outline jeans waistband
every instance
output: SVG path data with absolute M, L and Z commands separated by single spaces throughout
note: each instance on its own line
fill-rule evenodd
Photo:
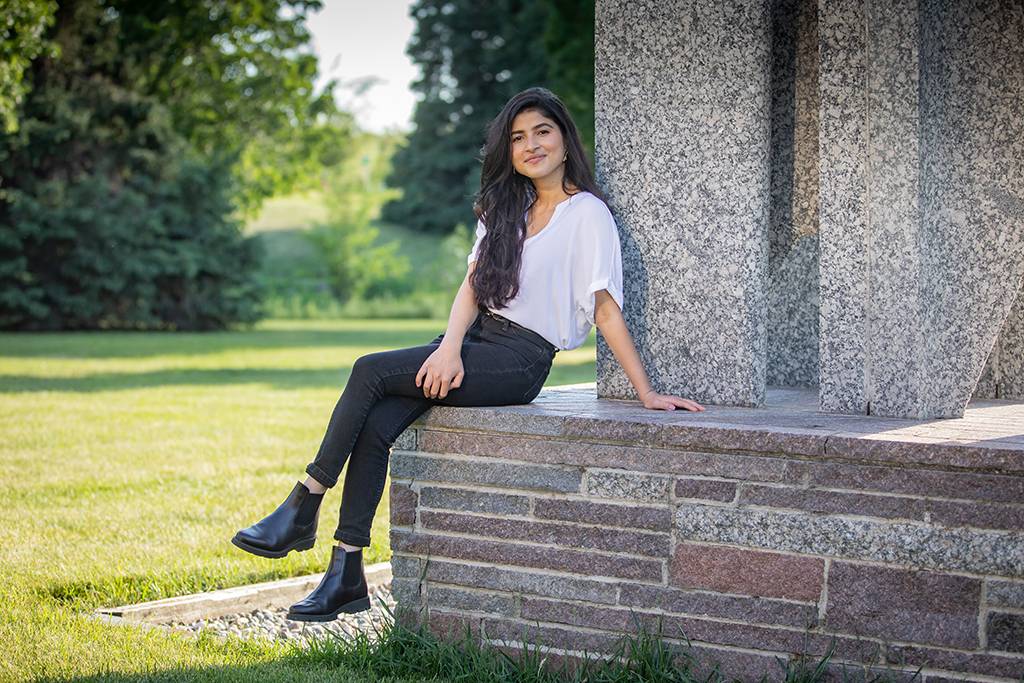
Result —
M 514 329 L 521 336 L 525 339 L 537 345 L 552 354 L 556 354 L 559 349 L 541 335 L 532 330 L 491 311 L 484 308 L 480 308 L 481 320 L 485 320 L 489 318 L 499 324 L 504 329 Z

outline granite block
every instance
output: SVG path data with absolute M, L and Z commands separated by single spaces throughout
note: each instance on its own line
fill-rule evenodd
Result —
M 678 542 L 669 567 L 669 582 L 673 586 L 763 597 L 783 598 L 811 602 L 818 601 L 824 580 L 824 561 L 820 559 L 720 546 Z
M 1024 87 L 1021 14 L 1009 4 L 899 1 L 882 5 L 853 1 L 822 4 L 818 19 L 820 41 L 821 241 L 821 410 L 912 417 L 961 417 L 1009 311 L 1024 271 Z
M 521 593 L 598 603 L 615 604 L 617 589 L 616 583 L 535 572 L 441 560 L 435 558 L 426 563 L 426 578 L 430 581 L 517 593 Z
M 868 247 L 869 212 L 864 199 L 869 193 L 868 153 L 870 128 L 867 113 L 868 68 L 867 37 L 863 28 L 867 24 L 866 3 L 861 0 L 847 0 L 840 2 L 818 3 L 820 113 L 819 118 L 819 270 L 819 374 L 820 410 L 828 412 L 867 414 L 868 407 L 866 363 L 869 356 L 863 341 L 867 337 L 868 303 L 870 299 L 870 283 L 866 277 L 870 255 Z
M 986 624 L 986 631 L 987 645 L 989 650 L 1019 653 L 1024 653 L 1024 614 L 1015 613 L 989 612 Z
M 579 492 L 582 475 L 582 470 L 480 460 L 457 459 L 438 456 L 427 456 L 405 452 L 395 452 L 391 459 L 391 476 L 398 479 L 451 483 L 464 483 L 561 492 Z
M 423 533 L 414 534 L 401 530 L 391 529 L 392 550 L 408 554 L 464 560 L 561 571 L 587 576 L 629 579 L 639 581 L 658 582 L 662 581 L 662 562 L 656 560 L 603 554 L 571 549 L 562 549 L 553 554 L 548 547 L 501 541 L 481 540 Z
M 406 608 L 418 608 L 421 603 L 421 597 L 420 584 L 418 579 L 409 578 L 393 577 L 391 584 L 391 591 L 396 603 L 401 605 Z
M 447 531 L 514 540 L 519 540 L 593 550 L 599 550 L 661 558 L 668 554 L 669 544 L 669 534 L 663 534 L 609 529 L 600 527 L 561 523 L 536 522 L 519 519 L 500 518 L 421 510 L 420 521 L 422 528 L 434 531 Z M 547 549 L 551 552 L 559 552 L 555 549 Z
M 909 642 L 973 649 L 978 647 L 978 616 L 981 588 L 981 580 L 959 576 L 838 562 L 833 562 L 829 571 L 825 623 L 831 631 Z
M 391 566 L 392 576 L 398 578 L 410 578 L 419 579 L 422 572 L 422 565 L 419 557 L 397 554 L 393 554 L 390 562 Z
M 472 512 L 525 516 L 529 514 L 529 497 L 520 495 L 504 494 L 489 491 L 477 491 L 464 489 L 430 486 L 423 486 L 419 491 L 420 503 L 423 507 Z
M 924 350 L 929 365 L 929 416 L 961 416 L 1000 330 L 1008 316 L 1024 272 L 1024 41 L 1024 17 L 1014 3 L 980 2 L 945 3 L 940 0 L 928 0 L 920 5 L 921 48 L 922 248 L 929 261 L 920 286 L 928 293 L 922 317 L 927 343 Z
M 605 526 L 622 527 L 660 531 L 669 531 L 672 525 L 672 514 L 668 506 L 654 507 L 631 504 L 601 503 L 586 501 L 551 498 L 534 498 L 534 517 L 567 521 L 584 521 Z
M 1024 582 L 1014 582 L 994 580 L 988 580 L 986 588 L 986 603 L 993 606 L 1011 607 L 1024 609 Z
M 444 585 L 429 582 L 426 587 L 425 603 L 429 609 L 440 608 L 452 610 L 479 612 L 509 616 L 517 616 L 518 611 L 512 594 L 479 591 Z
M 595 14 L 595 167 L 620 231 L 625 279 L 625 318 L 653 386 L 659 391 L 687 396 L 706 404 L 760 405 L 764 400 L 767 336 L 766 313 L 766 230 L 770 199 L 771 14 L 769 2 L 670 2 L 598 2 Z M 634 390 L 599 333 L 597 356 L 597 386 L 600 397 L 635 398 Z
M 1013 578 L 1024 577 L 1024 534 L 962 528 L 947 528 L 922 524 L 887 522 L 832 516 L 707 506 L 693 504 L 680 506 L 676 516 L 676 531 L 681 539 L 727 544 L 829 557 L 868 560 L 911 568 L 966 572 Z
M 1024 398 L 1024 281 L 1022 281 L 1009 314 L 1004 322 L 988 359 L 980 381 L 973 394 L 973 398 L 989 398 L 1020 399 Z
M 587 472 L 586 494 L 592 496 L 606 498 L 628 499 L 634 501 L 648 501 L 652 502 L 667 501 L 670 479 L 666 477 L 660 477 L 630 472 L 614 470 L 601 470 L 590 468 Z
M 793 386 L 816 386 L 818 382 L 818 329 L 820 313 L 818 299 L 819 266 L 818 259 L 818 122 L 819 118 L 817 4 L 816 0 L 776 0 L 772 6 L 771 127 L 771 198 L 768 231 L 768 354 L 766 378 L 768 385 Z
M 416 450 L 417 446 L 417 430 L 413 428 L 408 428 L 400 434 L 393 443 L 393 449 L 398 450 Z

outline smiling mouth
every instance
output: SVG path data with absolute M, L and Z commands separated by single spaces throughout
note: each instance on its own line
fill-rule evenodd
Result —
M 526 163 L 531 163 L 529 164 L 535 163 L 543 159 L 545 157 L 543 156 L 538 156 L 527 160 Z

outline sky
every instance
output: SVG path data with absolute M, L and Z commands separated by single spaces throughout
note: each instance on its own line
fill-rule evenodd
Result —
M 313 37 L 313 45 L 319 59 L 319 88 L 332 77 L 340 82 L 335 90 L 339 104 L 355 114 L 358 125 L 365 130 L 381 132 L 387 129 L 409 130 L 415 101 L 410 85 L 419 75 L 418 69 L 405 54 L 405 48 L 415 26 L 408 12 L 413 0 L 325 0 L 323 9 L 307 18 L 307 25 Z M 359 94 L 360 86 L 368 86 Z

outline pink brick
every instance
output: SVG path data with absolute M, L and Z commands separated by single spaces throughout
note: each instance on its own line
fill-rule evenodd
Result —
M 1024 477 L 964 472 L 951 472 L 916 468 L 884 467 L 828 462 L 809 463 L 809 483 L 815 486 L 925 496 L 937 496 L 997 502 L 1019 503 L 1024 497 Z
M 676 480 L 675 489 L 675 497 L 680 498 L 686 498 L 712 500 L 726 502 L 730 502 L 735 498 L 736 488 L 736 482 L 707 479 L 684 478 Z
M 611 652 L 621 636 L 617 634 L 585 632 L 576 629 L 542 624 L 519 622 L 496 618 L 484 618 L 484 632 L 487 638 L 508 641 L 517 641 L 569 650 L 581 651 L 585 649 L 591 652 Z
M 987 504 L 974 502 L 962 502 L 929 500 L 926 504 L 931 516 L 932 523 L 947 526 L 961 526 L 1018 531 L 1024 530 L 1024 505 Z
M 923 499 L 906 497 L 875 495 L 788 487 L 778 487 L 749 484 L 744 484 L 740 486 L 739 504 L 795 509 L 821 513 L 837 514 L 849 514 L 885 518 L 899 518 L 917 520 L 924 520 L 926 503 Z
M 560 549 L 556 552 L 550 548 L 502 541 L 494 541 L 434 534 L 414 533 L 391 528 L 391 544 L 394 551 L 425 556 L 435 556 L 564 571 L 590 577 L 598 576 L 658 582 L 662 579 L 662 562 L 657 560 L 598 554 L 584 551 L 569 549 Z
M 981 587 L 981 580 L 929 571 L 916 571 L 835 561 L 830 567 L 825 624 L 829 630 L 855 635 L 869 635 L 879 638 L 973 649 L 978 646 L 978 617 Z
M 695 588 L 754 596 L 784 598 L 813 602 L 818 600 L 822 588 L 824 572 L 824 561 L 816 558 L 791 556 L 777 553 L 691 543 L 678 543 L 670 567 L 669 580 L 672 585 L 687 588 Z
M 417 502 L 417 494 L 407 485 L 392 482 L 390 489 L 390 514 L 391 524 L 398 526 L 412 526 L 415 522 Z
M 671 513 L 668 506 L 653 507 L 627 504 L 597 503 L 586 501 L 546 498 L 534 498 L 534 517 L 567 521 L 584 521 L 589 523 L 607 525 L 615 527 L 626 527 L 659 531 L 669 531 L 671 527 Z
M 421 525 L 426 529 L 462 532 L 476 535 L 553 544 L 573 547 L 643 555 L 662 558 L 669 553 L 669 534 L 647 533 L 568 524 L 529 521 L 423 510 L 420 514 Z
M 807 633 L 804 629 L 781 629 L 671 615 L 638 612 L 625 608 L 600 607 L 524 596 L 521 603 L 521 617 L 527 621 L 549 622 L 609 631 L 614 633 L 635 632 L 642 626 L 649 633 L 656 633 L 661 619 L 663 637 L 686 638 L 704 643 L 726 645 L 775 652 L 799 653 L 806 650 L 816 655 L 825 653 L 831 638 L 822 634 Z M 836 642 L 836 657 L 861 661 L 878 661 L 878 644 L 853 638 L 837 637 Z
M 461 641 L 464 637 L 468 628 L 471 635 L 479 637 L 482 618 L 478 616 L 462 614 L 457 612 L 448 612 L 440 610 L 431 609 L 428 614 L 428 629 L 438 638 L 450 641 Z
M 696 452 L 669 448 L 654 448 L 635 443 L 626 449 L 620 445 L 595 443 L 587 441 L 562 441 L 519 437 L 508 434 L 497 435 L 425 429 L 420 432 L 418 448 L 423 451 L 437 453 L 454 453 L 487 457 L 497 457 L 536 463 L 626 469 L 641 472 L 712 476 L 759 481 L 799 483 L 806 476 L 807 464 L 801 460 L 725 453 Z
M 965 652 L 935 648 L 912 646 L 890 646 L 886 653 L 886 662 L 905 668 L 919 666 L 953 672 L 980 674 L 1017 680 L 1024 676 L 1024 656 L 1003 655 Z M 950 678 L 961 678 L 960 676 Z
M 522 640 L 541 647 L 541 651 L 547 657 L 558 656 L 544 653 L 544 648 L 552 647 L 580 652 L 585 650 L 592 654 L 611 653 L 620 644 L 622 635 L 614 633 L 599 633 L 543 624 L 515 622 L 497 619 L 486 619 L 484 625 L 486 637 L 507 642 Z M 750 682 L 760 681 L 766 672 L 770 677 L 780 671 L 775 659 L 775 653 L 758 654 L 717 648 L 703 644 L 686 645 L 682 642 L 668 638 L 668 634 L 663 634 L 666 638 L 663 642 L 676 657 L 676 666 L 683 666 L 682 655 L 687 653 L 694 663 L 693 670 L 699 676 L 698 680 L 708 677 L 717 663 L 720 674 L 727 680 Z M 509 647 L 508 652 L 515 658 L 518 651 Z M 562 663 L 562 658 L 553 661 Z

